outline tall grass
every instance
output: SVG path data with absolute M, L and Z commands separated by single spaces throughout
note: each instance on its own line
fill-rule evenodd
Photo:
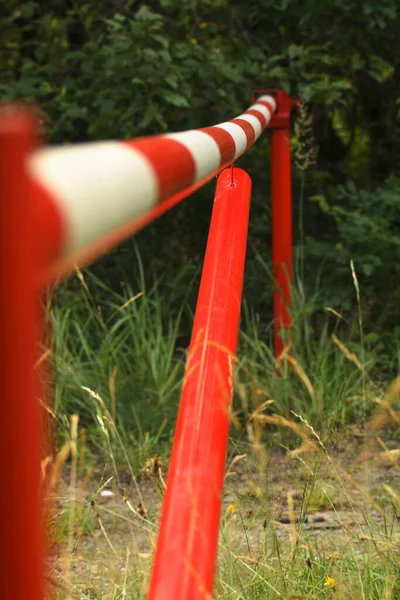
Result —
M 66 286 L 58 291 L 49 315 L 52 333 L 51 346 L 56 384 L 53 412 L 57 416 L 62 432 L 68 429 L 67 416 L 78 412 L 82 424 L 91 430 L 93 440 L 103 439 L 98 434 L 98 406 L 86 389 L 92 389 L 102 397 L 123 438 L 147 459 L 162 437 L 169 441 L 178 399 L 184 364 L 184 352 L 179 349 L 180 324 L 185 305 L 184 298 L 180 309 L 172 312 L 169 303 L 159 295 L 157 283 L 148 291 L 143 279 L 139 280 L 137 289 L 133 289 L 127 284 L 120 293 L 107 288 L 88 271 L 84 274 L 77 271 L 79 287 Z
M 333 306 L 317 312 L 317 298 L 305 298 L 302 289 L 293 289 L 293 328 L 288 341 L 288 351 L 278 371 L 271 344 L 272 328 L 267 315 L 256 315 L 245 301 L 242 316 L 232 420 L 232 430 L 221 531 L 216 599 L 248 600 L 288 598 L 348 598 L 372 600 L 400 598 L 397 516 L 400 500 L 392 484 L 380 482 L 373 492 L 340 462 L 331 443 L 336 429 L 346 441 L 345 425 L 355 426 L 361 418 L 370 424 L 360 454 L 365 462 L 379 455 L 383 464 L 397 470 L 398 455 L 386 445 L 385 428 L 390 427 L 390 437 L 399 429 L 397 385 L 386 398 L 372 376 L 374 360 L 366 345 L 347 340 L 346 320 Z M 63 448 L 48 468 L 50 475 L 49 495 L 58 509 L 58 518 L 50 524 L 51 538 L 65 550 L 56 562 L 63 572 L 53 581 L 59 598 L 130 600 L 145 597 L 156 536 L 156 522 L 165 483 L 167 461 L 177 408 L 193 307 L 186 302 L 190 289 L 185 287 L 180 299 L 167 297 L 159 282 L 147 285 L 138 256 L 138 275 L 135 286 L 125 285 L 121 291 L 110 290 L 89 271 L 77 272 L 75 281 L 58 290 L 49 313 L 52 329 L 51 347 L 55 381 L 55 401 L 52 409 Z M 343 533 L 340 542 L 321 540 L 305 524 L 314 511 L 329 510 L 333 520 Z M 349 529 L 341 510 L 344 504 L 354 523 Z M 276 467 L 276 448 L 287 455 Z M 169 282 L 171 290 L 183 288 L 179 279 Z M 266 281 L 272 283 L 267 266 L 263 264 Z
M 95 443 L 103 438 L 99 434 L 98 405 L 88 393 L 88 388 L 101 396 L 123 439 L 140 454 L 140 460 L 147 460 L 157 448 L 170 442 L 179 398 L 193 307 L 185 302 L 191 287 L 183 289 L 180 302 L 167 298 L 158 281 L 148 287 L 138 255 L 139 275 L 135 289 L 126 284 L 121 291 L 110 290 L 88 270 L 83 274 L 77 270 L 76 285 L 69 284 L 57 292 L 50 314 L 54 370 L 56 378 L 54 412 L 59 421 L 62 431 L 68 429 L 67 416 L 78 412 L 82 424 L 91 431 L 91 438 Z M 370 373 L 374 366 L 374 356 L 368 353 L 365 345 L 346 341 L 346 320 L 333 308 L 327 306 L 324 314 L 316 310 L 317 298 L 306 299 L 301 289 L 293 288 L 292 325 L 287 351 L 278 373 L 272 347 L 272 327 L 268 317 L 258 315 L 244 302 L 239 343 L 234 406 L 239 421 L 243 426 L 248 415 L 261 404 L 269 402 L 269 412 L 288 418 L 300 415 L 324 433 L 354 421 L 373 406 L 372 399 L 377 390 Z M 272 279 L 267 265 L 259 258 L 267 282 L 272 287 Z M 168 282 L 173 290 L 175 282 Z M 180 346 L 183 338 L 186 346 Z

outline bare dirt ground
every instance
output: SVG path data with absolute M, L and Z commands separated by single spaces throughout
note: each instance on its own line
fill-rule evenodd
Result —
M 296 452 L 275 451 L 232 456 L 228 460 L 221 521 L 221 544 L 228 544 L 238 554 L 256 555 L 274 537 L 283 544 L 301 543 L 312 551 L 334 555 L 354 551 L 353 541 L 373 540 L 384 544 L 390 532 L 390 538 L 400 540 L 400 472 L 398 442 L 394 440 L 370 444 L 354 429 L 345 441 L 335 440 L 331 452 Z M 65 521 L 64 531 L 57 534 L 51 548 L 50 578 L 71 589 L 80 598 L 112 598 L 108 591 L 124 584 L 127 570 L 135 568 L 142 574 L 137 583 L 139 590 L 147 585 L 149 568 L 156 541 L 157 527 L 163 495 L 163 480 L 168 466 L 152 461 L 133 481 L 130 473 L 118 472 L 119 482 L 107 464 L 101 472 L 97 469 L 84 480 L 78 479 L 72 489 L 69 481 L 61 482 L 54 508 L 59 520 Z

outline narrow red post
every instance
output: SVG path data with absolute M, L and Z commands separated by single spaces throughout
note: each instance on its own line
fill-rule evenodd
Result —
M 33 285 L 33 263 L 32 240 L 37 231 L 30 227 L 30 197 L 26 166 L 27 157 L 34 143 L 34 121 L 23 110 L 2 108 L 0 112 L 0 346 L 1 350 L 0 367 L 0 378 L 2 395 L 0 429 L 0 463 L 1 485 L 0 535 L 1 541 L 0 576 L 2 598 L 17 600 L 43 600 L 41 520 L 39 506 L 39 478 L 38 409 L 33 371 L 35 356 L 35 341 L 37 336 L 36 319 L 37 306 Z
M 291 329 L 291 317 L 290 313 L 292 273 L 292 197 L 291 178 L 290 123 L 291 111 L 298 106 L 298 102 L 279 89 L 276 93 L 277 109 L 268 126 L 271 130 L 271 188 L 272 210 L 272 251 L 274 282 L 274 350 L 275 358 L 279 357 L 283 351 L 285 342 L 282 338 L 282 334 Z
M 250 202 L 251 180 L 245 171 L 236 168 L 223 171 L 218 180 L 189 353 L 187 363 L 180 407 L 176 429 L 149 595 L 149 600 L 202 600 L 211 599 L 213 583 L 229 425 L 229 417 L 234 366 L 233 357 L 236 351 L 239 323 Z
M 291 168 L 289 138 L 289 129 L 272 129 L 271 134 L 271 189 L 272 211 L 272 248 L 273 270 L 275 280 L 274 285 L 274 348 L 275 358 L 279 357 L 283 351 L 284 341 L 281 336 L 283 330 L 290 330 L 291 323 L 290 306 L 291 302 L 290 287 L 292 280 L 292 209 L 291 186 Z

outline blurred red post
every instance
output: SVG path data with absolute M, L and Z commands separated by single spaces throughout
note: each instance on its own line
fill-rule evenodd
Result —
M 231 168 L 222 172 L 218 180 L 196 311 L 170 465 L 149 594 L 149 600 L 204 600 L 211 597 L 214 575 L 229 425 L 229 418 L 235 355 L 238 335 L 251 189 L 251 178 L 241 169 Z
M 292 281 L 292 209 L 291 186 L 291 170 L 289 138 L 289 129 L 272 129 L 271 134 L 271 189 L 272 211 L 272 251 L 274 282 L 274 352 L 276 360 L 281 354 L 284 347 L 284 341 L 282 337 L 282 331 L 290 330 L 291 324 L 290 306 L 291 302 L 290 288 Z
M 285 345 L 283 334 L 291 329 L 291 317 L 290 313 L 291 299 L 292 269 L 292 198 L 291 175 L 290 128 L 291 111 L 299 106 L 299 102 L 280 90 L 276 90 L 275 95 L 277 103 L 277 109 L 268 126 L 271 131 L 271 188 L 272 210 L 272 251 L 274 282 L 274 352 L 276 360 L 281 355 Z
M 38 408 L 34 378 L 35 342 L 37 335 L 37 303 L 33 283 L 34 273 L 33 238 L 38 233 L 30 222 L 31 206 L 26 161 L 34 143 L 35 126 L 33 119 L 23 109 L 1 108 L 0 113 L 0 345 L 1 349 L 0 372 L 2 399 L 0 442 L 1 504 L 0 517 L 1 547 L 0 576 L 2 597 L 8 600 L 43 600 L 43 579 L 41 520 L 39 501 L 39 476 L 40 470 Z

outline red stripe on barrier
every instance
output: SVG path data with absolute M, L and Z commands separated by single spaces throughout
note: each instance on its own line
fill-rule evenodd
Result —
M 262 112 L 259 111 L 255 109 L 252 109 L 245 112 L 246 115 L 250 115 L 254 116 L 259 120 L 261 124 L 263 129 L 267 126 L 267 120 Z
M 123 142 L 125 145 L 139 151 L 149 160 L 157 175 L 160 193 L 159 201 L 166 199 L 183 187 L 188 187 L 193 184 L 195 177 L 195 164 L 194 159 L 191 153 L 183 144 L 178 141 L 158 136 L 156 144 L 153 138 L 145 138 L 134 141 L 129 141 Z M 169 160 L 164 160 L 167 155 Z
M 218 180 L 193 329 L 171 459 L 161 522 L 148 600 L 204 600 L 211 597 L 213 583 L 227 444 L 234 363 L 239 323 L 250 201 L 251 179 L 242 169 L 226 169 Z
M 254 143 L 255 138 L 255 134 L 254 129 L 248 121 L 238 118 L 232 120 L 232 122 L 238 125 L 244 130 L 247 140 L 247 144 L 246 149 Z
M 236 151 L 236 146 L 235 142 L 233 138 L 228 132 L 223 129 L 213 126 L 199 130 L 207 134 L 217 143 L 221 153 L 221 164 L 223 164 L 232 161 L 235 155 Z

